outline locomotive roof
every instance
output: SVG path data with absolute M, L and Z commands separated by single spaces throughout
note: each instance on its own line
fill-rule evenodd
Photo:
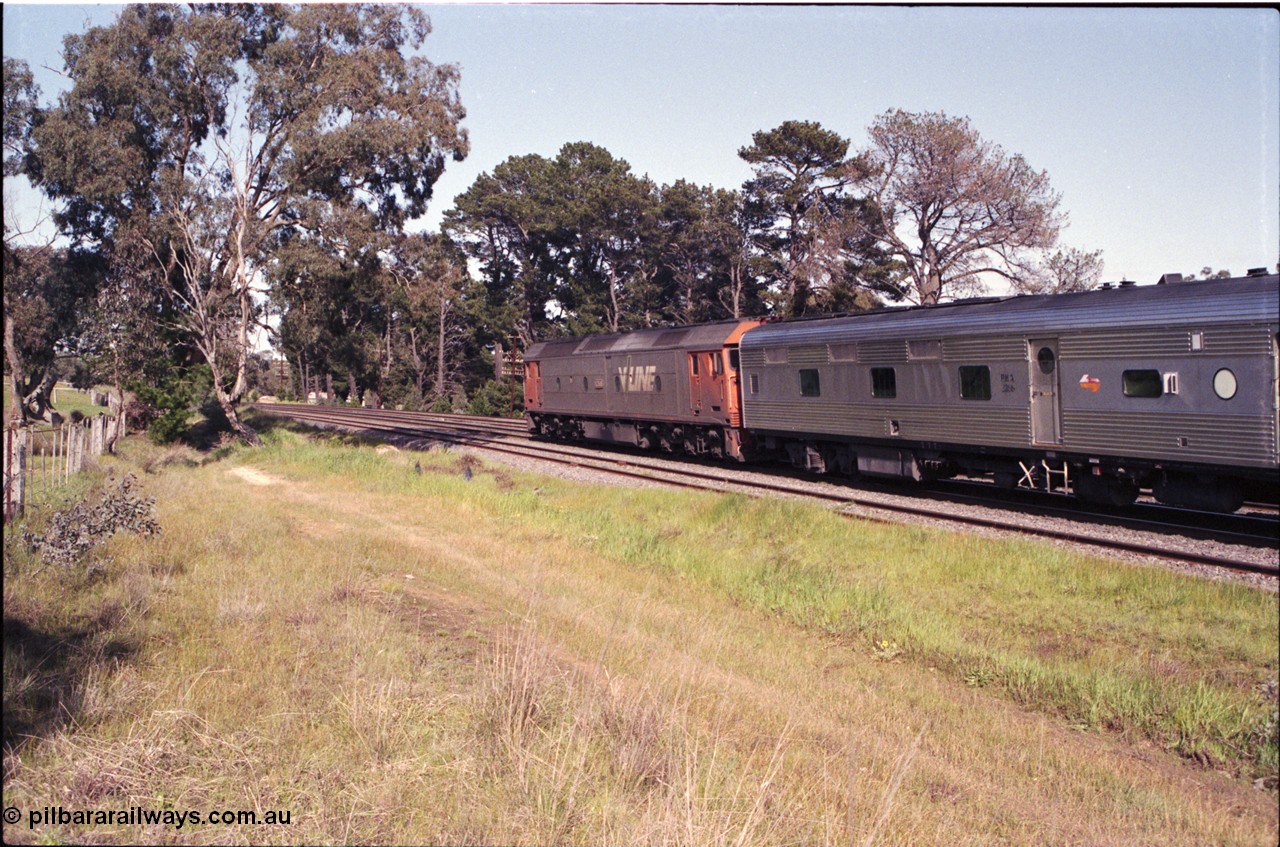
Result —
M 619 353 L 667 349 L 685 349 L 702 350 L 720 348 L 745 322 L 741 320 L 729 320 L 720 322 L 681 327 L 656 328 L 609 334 L 549 340 L 531 345 L 523 356 L 526 361 L 577 354 Z
M 1275 324 L 1280 318 L 1280 275 L 1180 282 L 1143 286 L 1131 286 L 1072 294 L 1021 296 L 920 307 L 890 308 L 841 317 L 788 320 L 768 323 L 747 332 L 740 343 L 743 348 L 782 344 L 815 343 L 847 340 L 849 331 L 856 331 L 860 339 L 901 334 L 904 330 L 930 336 L 1050 332 L 1081 328 L 1110 329 L 1152 325 L 1206 325 L 1243 322 Z

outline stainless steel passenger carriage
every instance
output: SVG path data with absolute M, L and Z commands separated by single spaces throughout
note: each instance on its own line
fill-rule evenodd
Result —
M 1166 502 L 1233 510 L 1247 492 L 1273 496 L 1280 451 L 1277 351 L 1280 276 L 1261 274 L 1245 278 L 1135 286 L 1070 295 L 1020 297 L 910 309 L 892 309 L 847 317 L 772 323 L 746 333 L 741 343 L 744 426 L 761 449 L 785 452 L 793 462 L 806 468 L 917 478 L 986 473 L 1008 486 L 1066 487 L 1089 499 L 1128 502 L 1145 486 Z

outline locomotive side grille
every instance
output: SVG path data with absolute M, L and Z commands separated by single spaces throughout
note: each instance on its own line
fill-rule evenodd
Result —
M 858 346 L 858 360 L 863 363 L 874 364 L 893 364 L 907 361 L 907 355 L 906 340 L 900 340 L 872 341 L 859 341 Z
M 1211 462 L 1237 466 L 1256 466 L 1277 462 L 1275 421 L 1267 416 L 1190 415 L 1186 414 L 1160 416 L 1142 412 L 1063 410 L 1063 448 L 1142 457 Z

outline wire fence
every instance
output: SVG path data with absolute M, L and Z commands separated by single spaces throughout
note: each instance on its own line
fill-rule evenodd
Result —
M 22 426 L 11 424 L 3 430 L 3 482 L 4 520 L 6 524 L 22 516 L 33 502 L 48 502 L 55 491 L 83 469 L 86 457 L 110 452 L 117 440 L 125 435 L 126 417 L 122 412 L 117 416 L 97 415 L 75 422 L 66 422 L 56 426 Z

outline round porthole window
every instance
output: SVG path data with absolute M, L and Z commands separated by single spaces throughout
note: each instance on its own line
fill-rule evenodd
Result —
M 1043 347 L 1038 351 L 1037 358 L 1037 362 L 1042 373 L 1048 375 L 1053 373 L 1056 365 L 1056 357 L 1054 351 L 1048 347 Z
M 1214 377 L 1213 384 L 1215 392 L 1221 399 L 1228 400 L 1232 399 L 1236 394 L 1238 387 L 1237 379 L 1234 373 L 1229 369 L 1224 368 L 1217 371 Z

